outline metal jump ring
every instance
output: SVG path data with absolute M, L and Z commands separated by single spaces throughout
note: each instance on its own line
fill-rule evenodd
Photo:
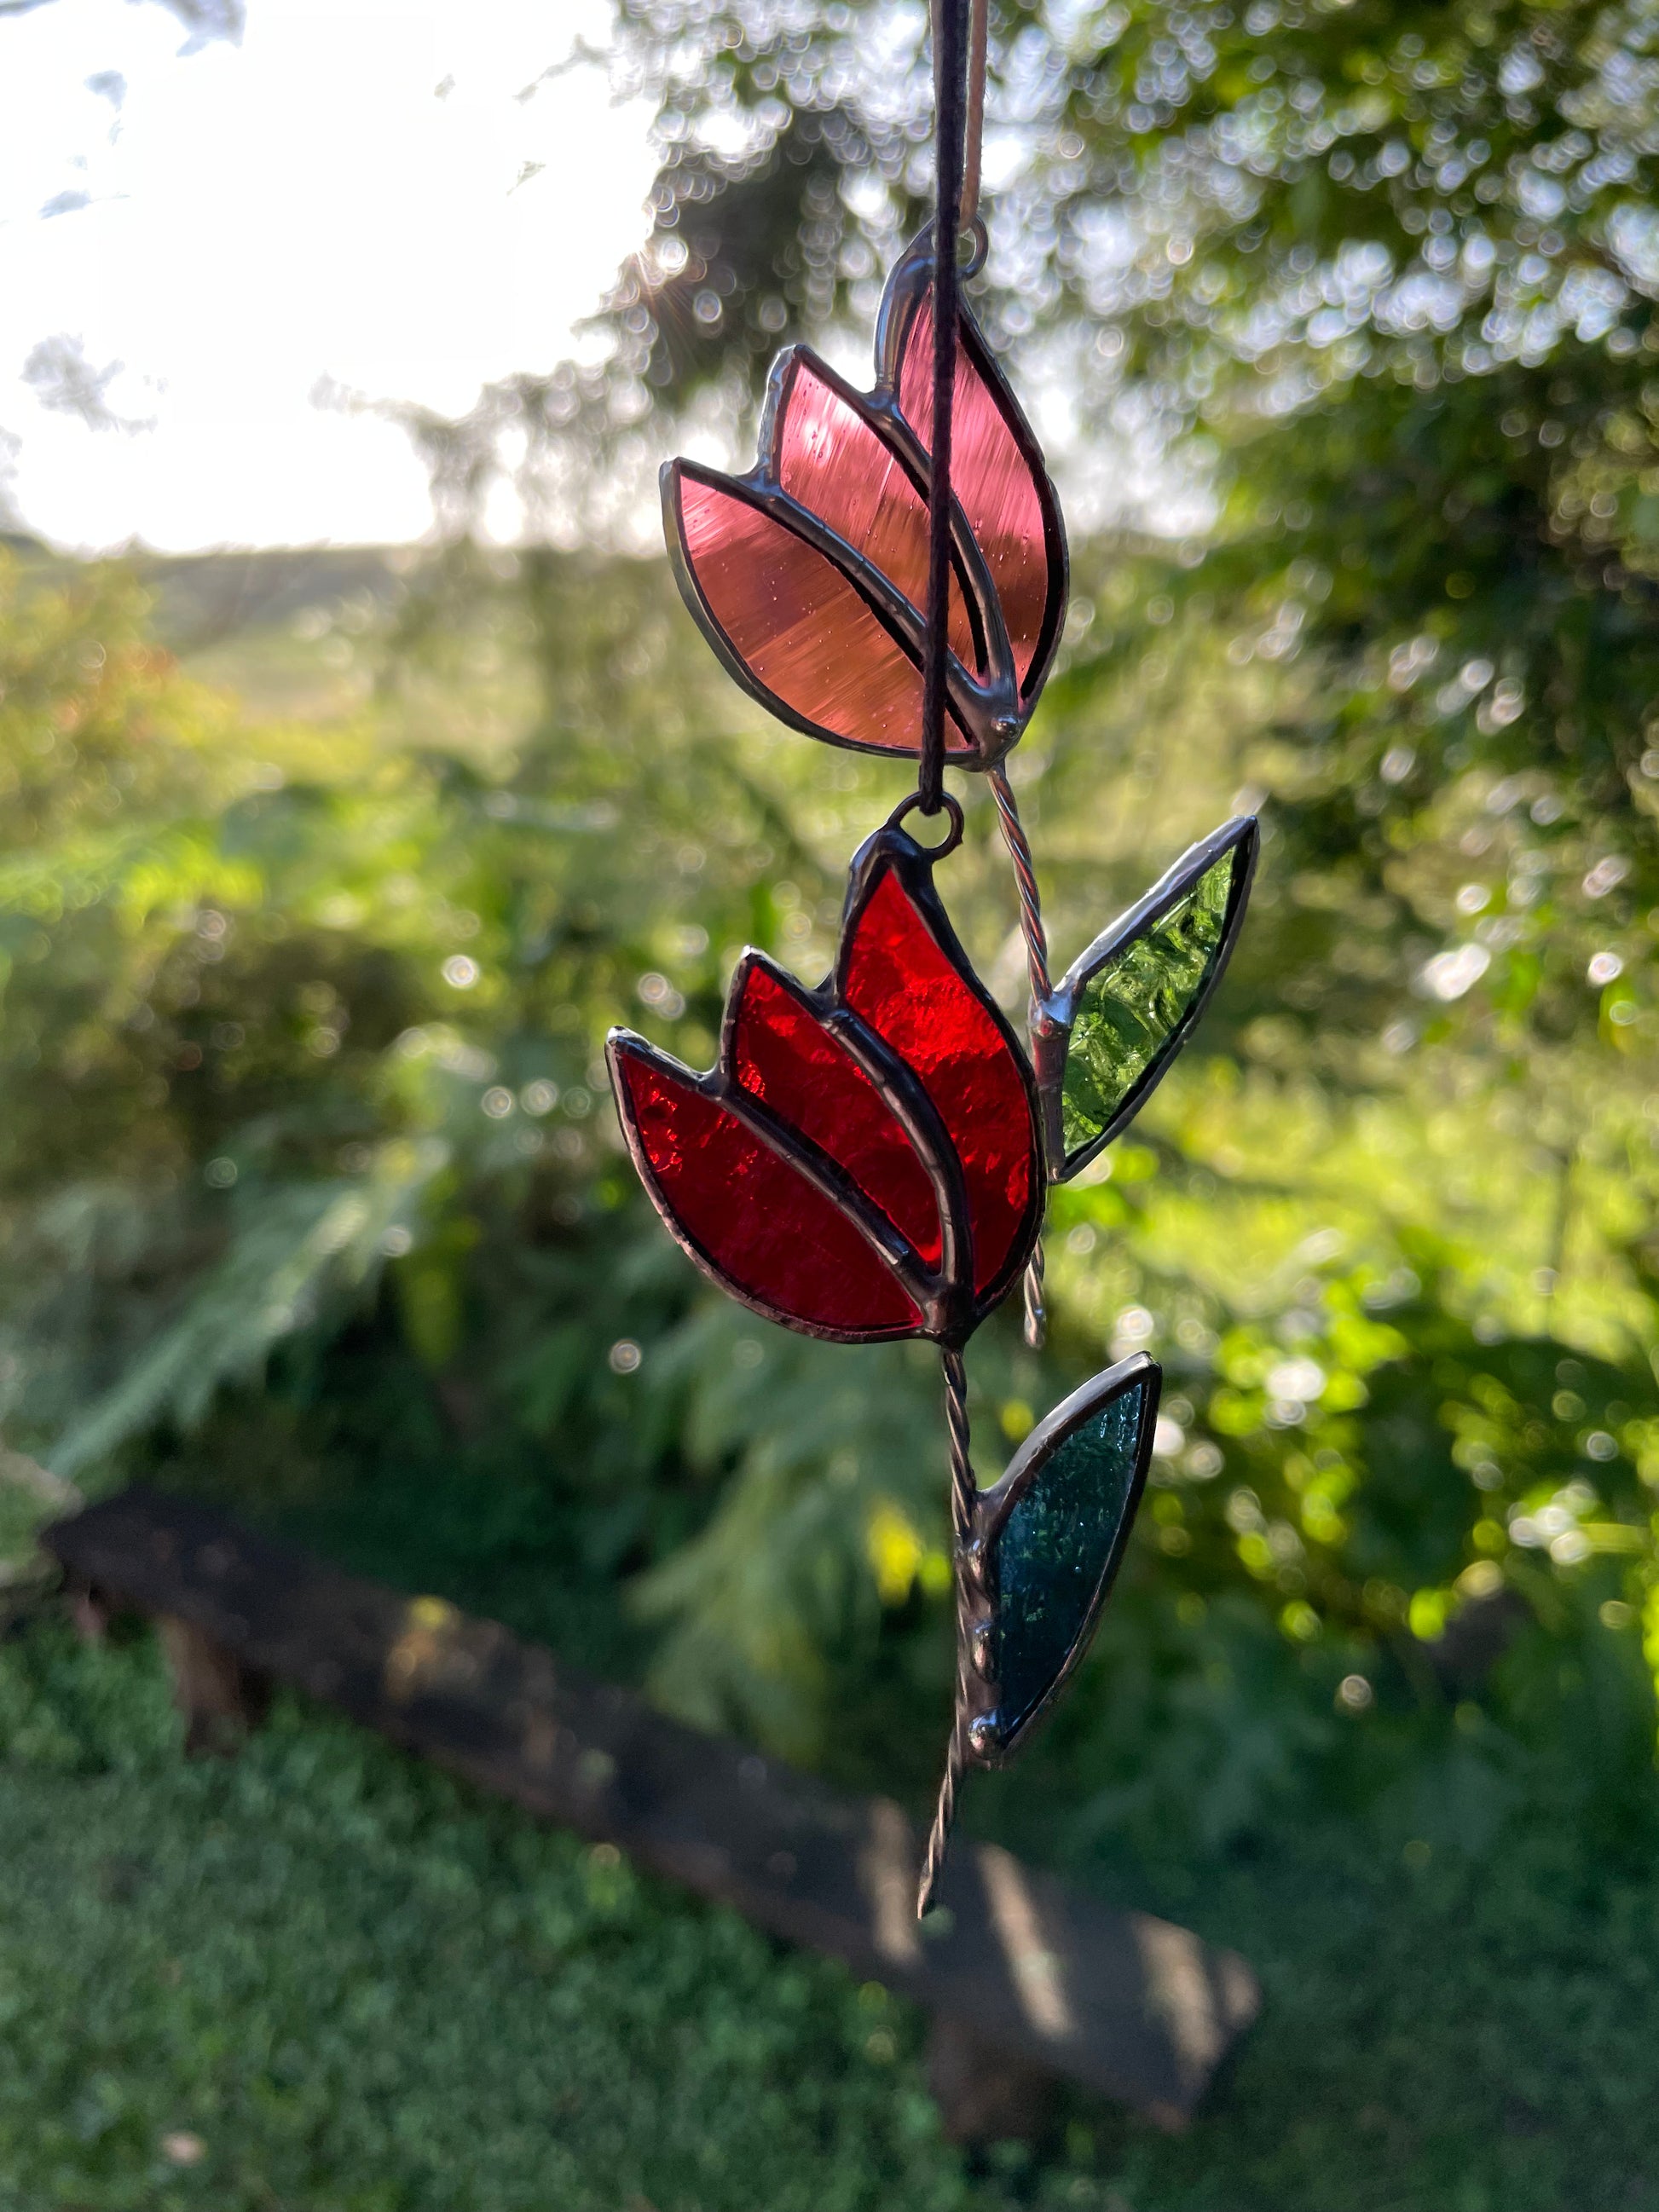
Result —
M 935 847 L 921 847 L 931 860 L 935 861 L 953 853 L 962 841 L 964 827 L 963 813 L 960 803 L 950 792 L 940 793 L 940 808 L 950 818 L 951 826 L 948 836 Z M 919 791 L 911 794 L 890 815 L 886 827 L 897 829 L 911 811 L 920 806 L 922 799 Z
M 958 274 L 960 281 L 968 281 L 976 276 L 983 268 L 988 253 L 988 236 L 984 219 L 976 214 L 962 225 L 958 232 L 958 246 L 966 240 L 970 248 L 969 259 L 959 265 Z

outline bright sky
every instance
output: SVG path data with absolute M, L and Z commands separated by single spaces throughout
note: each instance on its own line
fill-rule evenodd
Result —
M 554 364 L 646 229 L 642 204 L 653 173 L 643 107 L 612 107 L 602 70 L 587 64 L 524 89 L 606 24 L 602 0 L 252 0 L 244 43 L 187 48 L 180 22 L 163 8 L 118 0 L 51 0 L 27 15 L 0 17 L 0 429 L 18 441 L 10 497 L 28 526 L 67 547 L 94 550 L 138 538 L 153 547 L 406 541 L 430 526 L 424 471 L 395 426 L 315 406 L 319 381 L 462 412 L 486 379 Z M 35 347 L 63 334 L 76 338 L 92 365 L 125 364 L 103 394 L 113 414 L 152 428 L 94 430 L 72 414 L 46 410 L 21 370 Z

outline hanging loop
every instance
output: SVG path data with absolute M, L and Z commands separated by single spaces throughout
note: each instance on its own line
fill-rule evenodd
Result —
M 988 255 L 988 233 L 983 219 L 976 215 L 972 220 L 961 225 L 957 232 L 957 270 L 958 284 L 970 280 L 981 272 Z M 930 222 L 924 235 L 932 238 L 934 226 Z
M 911 793 L 888 817 L 886 827 L 897 829 L 911 811 L 919 809 L 929 814 L 942 811 L 949 819 L 950 828 L 946 836 L 938 846 L 921 848 L 934 861 L 956 851 L 963 836 L 964 819 L 962 806 L 954 795 L 947 791 L 940 792 L 937 806 L 930 809 L 925 805 L 922 793 L 918 791 Z

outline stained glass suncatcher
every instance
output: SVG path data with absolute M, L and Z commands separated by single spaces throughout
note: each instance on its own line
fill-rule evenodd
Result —
M 860 393 L 801 345 L 774 363 L 754 467 L 738 477 L 681 459 L 662 471 L 665 531 L 684 600 L 730 673 L 774 714 L 805 734 L 913 765 L 916 787 L 853 857 L 835 969 L 811 989 L 759 951 L 744 951 L 732 976 L 716 1065 L 698 1073 L 632 1031 L 612 1031 L 608 1066 L 632 1159 L 665 1225 L 698 1266 L 735 1298 L 781 1326 L 848 1344 L 916 1337 L 937 1345 L 945 1386 L 959 1636 L 957 1709 L 917 1904 L 932 1901 L 963 1771 L 1013 1752 L 1077 1665 L 1122 1558 L 1147 1472 L 1160 1375 L 1144 1354 L 1099 1375 L 1037 1425 L 1000 1481 L 981 1492 L 971 1463 L 966 1345 L 1024 1275 L 1028 1341 L 1042 1341 L 1042 1219 L 1048 1183 L 1074 1173 L 1129 1124 L 1192 1031 L 1237 940 L 1257 850 L 1254 821 L 1231 822 L 1192 852 L 1052 985 L 1036 867 L 1004 763 L 1029 723 L 1057 650 L 1069 586 L 1060 507 L 1031 428 L 961 294 L 957 257 L 963 114 L 963 0 L 934 0 L 940 126 L 936 216 L 892 269 L 877 324 L 875 386 Z M 1033 1063 L 966 958 L 934 883 L 965 831 L 963 808 L 942 781 L 945 768 L 984 774 L 1013 867 L 1030 988 Z M 927 844 L 902 825 L 912 811 L 946 821 L 944 840 Z

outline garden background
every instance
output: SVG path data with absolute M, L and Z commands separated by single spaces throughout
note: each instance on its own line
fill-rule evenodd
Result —
M 619 1148 L 599 1051 L 617 1019 L 707 1065 L 731 963 L 752 942 L 815 981 L 830 959 L 846 854 L 903 793 L 897 772 L 769 726 L 712 664 L 659 560 L 616 550 L 615 519 L 684 436 L 743 452 L 766 359 L 803 333 L 862 358 L 882 275 L 927 196 L 922 11 L 883 0 L 628 0 L 612 67 L 659 107 L 653 227 L 579 364 L 489 386 L 465 416 L 402 415 L 432 471 L 439 526 L 419 549 L 75 561 L 15 526 L 0 562 L 0 2193 L 30 2207 L 694 2208 L 1095 2205 L 1118 2212 L 1517 2212 L 1659 2207 L 1659 1796 L 1653 1777 L 1659 1647 L 1659 20 L 1646 4 L 994 6 L 989 264 L 974 303 L 1057 446 L 1074 526 L 1073 596 L 1058 671 L 1013 766 L 1061 964 L 1196 837 L 1243 807 L 1263 815 L 1262 866 L 1239 953 L 1193 1045 L 1126 1139 L 1050 1211 L 1051 1343 L 1034 1355 L 1007 1315 L 976 1342 L 970 1377 L 981 1480 L 1060 1395 L 1112 1357 L 1150 1346 L 1167 1376 L 1154 1477 L 1119 1590 L 1067 1702 L 1018 1772 L 969 1790 L 966 1827 L 1243 1950 L 1264 1978 L 1265 2014 L 1194 2130 L 1173 2141 L 1079 2101 L 1053 2142 L 966 2161 L 939 2140 L 906 2008 L 428 1773 L 295 1701 L 234 1765 L 185 1765 L 149 1647 L 78 1650 L 46 1604 L 33 1530 L 66 1503 L 137 1478 L 202 1494 L 409 1590 L 438 1593 L 839 1781 L 927 1804 L 950 1698 L 946 1490 L 935 1376 L 922 1347 L 830 1348 L 767 1327 L 709 1292 L 661 1232 Z M 976 786 L 944 890 L 976 961 L 1018 1014 L 1024 969 L 990 804 Z M 532 526 L 509 549 L 478 528 L 502 486 Z

